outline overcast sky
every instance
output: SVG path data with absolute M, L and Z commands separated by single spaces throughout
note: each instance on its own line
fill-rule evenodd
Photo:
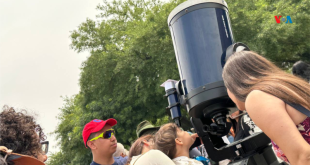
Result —
M 97 5 L 103 1 L 99 0 L 51 0 L 47 1 L 37 0 L 24 1 L 20 0 L 0 0 L 0 107 L 6 104 L 18 108 L 24 108 L 28 110 L 30 114 L 37 114 L 37 122 L 43 127 L 46 134 L 55 130 L 58 122 L 56 116 L 60 113 L 59 109 L 64 103 L 61 96 L 71 96 L 79 92 L 79 87 L 78 82 L 81 64 L 89 56 L 88 52 L 78 54 L 69 48 L 70 43 L 69 32 L 77 28 L 78 25 L 85 21 L 87 17 L 93 19 L 100 12 L 95 9 Z M 55 146 L 55 139 L 48 134 L 47 138 L 52 146 Z M 57 151 L 56 147 L 50 147 L 50 151 Z

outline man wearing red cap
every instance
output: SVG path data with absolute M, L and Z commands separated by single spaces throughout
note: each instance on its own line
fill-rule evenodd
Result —
M 115 131 L 111 127 L 118 123 L 115 119 L 111 118 L 104 121 L 104 120 L 95 119 L 86 124 L 83 130 L 83 135 L 82 133 L 84 143 L 86 148 L 90 148 L 92 152 L 93 158 L 93 162 L 89 165 L 117 165 L 113 158 L 113 154 L 116 150 L 117 146 L 117 141 L 115 137 Z

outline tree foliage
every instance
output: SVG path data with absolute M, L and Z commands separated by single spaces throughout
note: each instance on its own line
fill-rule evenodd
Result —
M 240 0 L 235 1 L 228 1 L 232 25 L 235 36 L 235 40 L 237 41 L 246 43 L 251 49 L 267 57 L 274 62 L 280 67 L 287 67 L 299 60 L 310 61 L 310 17 L 309 6 L 310 8 L 310 1 L 306 0 L 281 0 L 277 1 L 269 0 L 250 0 L 243 4 Z M 290 16 L 292 20 L 293 24 L 282 22 L 279 24 L 276 23 L 274 16 L 281 16 L 283 17 Z
M 90 57 L 81 65 L 81 76 L 79 82 L 81 90 L 78 95 L 64 98 L 64 104 L 58 117 L 60 123 L 55 132 L 58 138 L 61 151 L 53 154 L 49 159 L 49 165 L 89 164 L 92 157 L 90 151 L 83 146 L 82 131 L 85 124 L 95 118 L 101 119 L 114 118 L 119 122 L 115 128 L 117 140 L 128 147 L 136 137 L 135 130 L 138 123 L 144 120 L 148 120 L 155 124 L 160 125 L 170 120 L 169 112 L 164 109 L 168 104 L 166 98 L 162 98 L 165 90 L 159 85 L 168 79 L 179 79 L 178 71 L 172 42 L 167 22 L 168 15 L 174 8 L 185 0 L 172 0 L 168 2 L 162 2 L 158 0 L 115 0 L 111 2 L 106 1 L 96 7 L 100 12 L 96 21 L 88 19 L 71 32 L 71 48 L 79 52 L 86 51 L 90 52 Z M 240 0 L 227 0 L 235 41 L 246 43 L 251 49 L 264 55 L 282 67 L 301 59 L 310 61 L 310 14 L 309 10 L 310 0 L 281 0 L 277 1 L 265 0 L 250 0 L 246 1 Z M 293 24 L 276 23 L 274 15 L 291 16 Z M 190 124 L 186 118 L 182 120 L 185 128 L 189 128 Z

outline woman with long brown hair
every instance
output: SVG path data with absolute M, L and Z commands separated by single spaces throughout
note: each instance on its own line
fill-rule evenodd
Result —
M 257 126 L 261 128 L 272 141 L 278 156 L 287 162 L 289 162 L 294 165 L 301 165 L 310 164 L 310 109 L 310 85 L 302 79 L 283 71 L 265 58 L 251 51 L 242 51 L 233 54 L 227 61 L 223 69 L 223 79 L 229 96 L 235 103 L 240 110 L 246 110 Z

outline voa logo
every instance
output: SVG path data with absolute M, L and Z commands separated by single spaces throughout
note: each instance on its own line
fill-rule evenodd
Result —
M 278 24 L 282 22 L 280 21 L 287 23 L 285 24 L 289 23 L 292 23 L 291 17 L 290 16 L 286 16 L 286 18 L 281 16 L 274 16 L 276 21 Z

